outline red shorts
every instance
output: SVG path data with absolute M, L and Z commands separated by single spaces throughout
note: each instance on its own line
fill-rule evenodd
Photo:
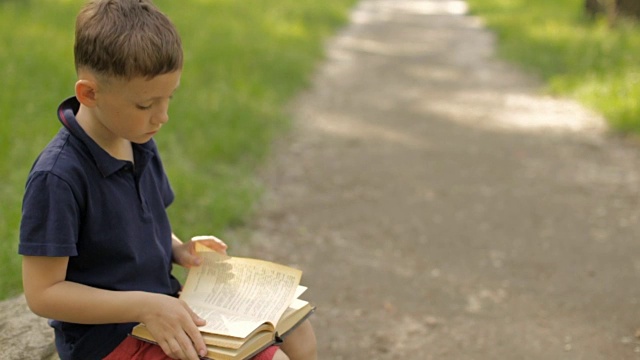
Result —
M 102 360 L 172 360 L 163 351 L 160 346 L 142 341 L 133 337 L 129 336 L 112 352 Z M 278 348 L 277 346 L 271 346 L 255 356 L 251 360 L 272 360 Z

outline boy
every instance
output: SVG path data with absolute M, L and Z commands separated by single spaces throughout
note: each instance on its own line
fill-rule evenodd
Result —
M 183 243 L 172 233 L 165 209 L 173 200 L 174 196 L 163 168 L 153 137 L 168 120 L 169 101 L 180 82 L 183 58 L 180 38 L 172 23 L 148 0 L 93 0 L 85 6 L 76 19 L 75 62 L 78 80 L 75 86 L 75 96 L 64 101 L 58 109 L 58 117 L 64 126 L 37 159 L 28 178 L 23 205 L 19 252 L 23 257 L 23 285 L 28 304 L 36 314 L 52 319 L 51 324 L 55 330 L 56 344 L 61 359 L 195 359 L 206 354 L 205 345 L 197 327 L 205 323 L 183 302 L 176 297 L 181 285 L 171 274 L 171 262 L 187 267 L 199 265 L 192 241 Z M 281 348 L 271 347 L 256 357 L 262 359 L 316 359 L 315 338 L 310 324 L 306 321 L 289 336 Z M 144 322 L 158 341 L 159 346 L 141 342 L 127 335 L 135 324 Z M 217 251 L 226 252 L 226 245 L 214 237 L 206 237 L 200 242 Z

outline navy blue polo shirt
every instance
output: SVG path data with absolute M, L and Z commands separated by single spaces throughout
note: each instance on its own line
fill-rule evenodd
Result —
M 174 196 L 153 140 L 143 144 L 133 144 L 134 162 L 116 159 L 107 153 L 84 132 L 75 119 L 80 103 L 73 97 L 63 101 L 58 110 L 58 117 L 64 126 L 38 157 L 28 177 L 23 203 L 19 250 L 21 255 L 38 256 L 69 257 L 66 280 L 98 288 L 122 291 L 135 290 L 173 295 L 178 292 L 180 284 L 171 274 L 172 261 L 171 228 L 165 209 L 173 202 Z M 127 335 L 135 324 L 82 325 L 51 320 L 56 336 L 56 344 L 62 360 L 73 359 L 99 359 L 111 352 Z

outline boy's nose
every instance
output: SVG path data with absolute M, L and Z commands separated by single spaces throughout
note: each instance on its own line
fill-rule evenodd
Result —
M 153 117 L 153 122 L 157 124 L 163 124 L 167 123 L 169 119 L 168 113 L 167 111 L 164 111 L 160 112 Z
M 164 104 L 154 116 L 153 115 L 152 121 L 157 124 L 161 125 L 167 122 L 168 122 L 169 118 L 168 111 L 168 104 Z

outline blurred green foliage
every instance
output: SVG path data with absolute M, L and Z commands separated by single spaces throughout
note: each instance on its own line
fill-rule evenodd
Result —
M 471 11 L 485 20 L 486 24 L 497 33 L 499 41 L 499 51 L 501 55 L 540 75 L 548 85 L 548 90 L 553 94 L 569 96 L 605 115 L 614 131 L 640 133 L 640 28 L 639 24 L 621 19 L 615 27 L 610 27 L 605 18 L 592 20 L 584 13 L 584 0 L 468 0 Z
M 268 153 L 274 137 L 287 129 L 289 122 L 285 109 L 288 101 L 306 85 L 315 66 L 322 57 L 324 40 L 347 20 L 347 13 L 355 0 L 280 0 L 274 1 L 244 0 L 196 0 L 188 2 L 156 0 L 156 4 L 173 20 L 182 36 L 185 53 L 185 64 L 180 89 L 176 92 L 170 111 L 170 121 L 156 137 L 168 173 L 177 196 L 169 210 L 175 232 L 185 239 L 197 234 L 220 234 L 231 227 L 244 224 L 261 192 L 255 171 Z M 73 94 L 75 78 L 72 49 L 75 16 L 84 1 L 78 0 L 42 0 L 36 3 L 29 1 L 0 1 L 0 76 L 2 83 L 0 94 L 0 193 L 4 203 L 0 207 L 0 260 L 3 264 L 0 273 L 0 299 L 21 292 L 20 259 L 17 253 L 21 201 L 26 177 L 35 158 L 60 127 L 55 112 L 60 101 Z

